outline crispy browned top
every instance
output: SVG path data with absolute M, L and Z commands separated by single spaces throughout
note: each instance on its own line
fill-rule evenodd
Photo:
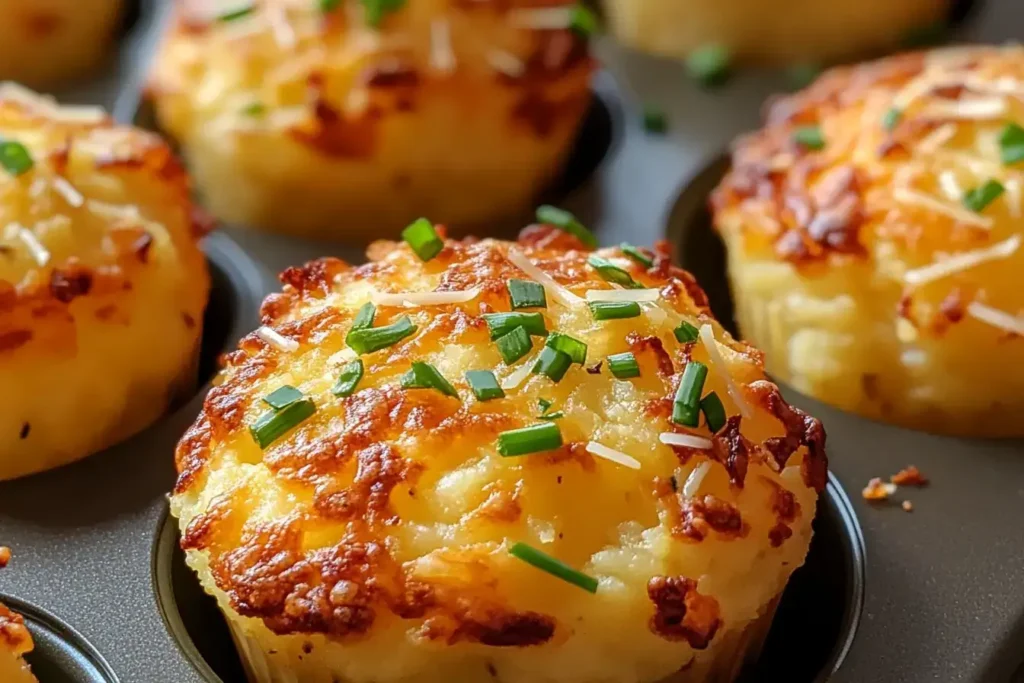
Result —
M 18 656 L 30 652 L 33 648 L 33 643 L 31 635 L 26 627 L 22 616 L 11 611 L 4 605 L 0 603 L 0 647 L 9 651 Z
M 253 333 L 243 339 L 205 400 L 202 413 L 178 445 L 174 510 L 187 524 L 182 547 L 208 553 L 213 579 L 239 614 L 261 618 L 276 632 L 320 632 L 339 637 L 364 633 L 381 620 L 420 620 L 419 635 L 451 643 L 466 639 L 491 645 L 529 645 L 549 640 L 559 625 L 530 602 L 509 599 L 505 541 L 521 538 L 532 519 L 547 518 L 565 527 L 552 546 L 555 553 L 583 567 L 606 544 L 607 531 L 630 519 L 661 526 L 679 543 L 699 543 L 705 538 L 779 545 L 769 526 L 790 523 L 802 513 L 787 491 L 820 491 L 826 482 L 825 435 L 819 422 L 787 404 L 763 374 L 761 353 L 733 339 L 711 318 L 704 294 L 690 275 L 670 264 L 665 244 L 650 252 L 655 264 L 647 269 L 615 248 L 598 251 L 660 297 L 635 318 L 595 322 L 585 302 L 561 303 L 559 299 L 612 288 L 587 261 L 590 254 L 572 237 L 547 226 L 532 226 L 516 244 L 492 240 L 447 241 L 439 256 L 424 264 L 405 244 L 377 243 L 370 248 L 371 262 L 357 268 L 330 257 L 282 272 L 283 290 L 265 299 L 262 322 L 299 346 L 296 351 Z M 470 369 L 493 369 L 500 382 L 535 359 L 543 340 L 523 359 L 506 367 L 491 341 L 482 314 L 510 310 L 507 280 L 533 278 L 513 262 L 524 257 L 565 289 L 547 289 L 546 327 L 588 342 L 586 366 L 574 365 L 558 384 L 536 374 L 506 388 L 506 398 L 484 402 L 474 400 L 462 373 Z M 346 357 L 344 339 L 360 306 L 379 292 L 477 292 L 465 303 L 413 307 L 378 304 L 374 327 L 384 326 L 407 314 L 418 327 L 415 334 L 386 349 L 362 356 L 365 376 L 353 395 L 341 399 L 328 391 Z M 651 593 L 658 610 L 656 633 L 704 646 L 718 628 L 713 596 L 700 596 L 679 576 Z M 730 418 L 716 435 L 705 426 L 686 430 L 670 420 L 672 400 L 686 364 L 693 359 L 710 365 L 707 386 L 721 396 Z M 299 388 L 317 404 L 316 414 L 263 451 L 247 429 L 265 408 L 260 399 L 286 382 Z M 520 458 L 502 458 L 494 451 L 499 432 L 537 423 L 538 399 L 552 400 L 565 445 L 557 450 Z M 417 359 L 433 363 L 460 393 L 456 399 L 428 389 L 401 389 L 398 378 Z M 693 495 L 673 473 L 700 462 L 722 471 L 713 495 Z M 723 359 L 717 365 L 701 342 L 679 343 L 672 331 L 683 321 L 710 328 Z M 603 358 L 626 350 L 635 353 L 642 377 L 626 382 L 612 377 Z M 597 458 L 586 445 L 593 440 L 641 461 L 637 471 Z M 422 534 L 438 515 L 449 515 L 453 539 L 438 547 Z M 704 436 L 708 447 L 667 447 L 658 441 L 661 432 Z M 457 496 L 450 489 L 471 472 L 482 473 L 479 482 Z M 752 487 L 765 493 L 756 504 L 741 502 L 740 493 Z M 736 382 L 736 396 L 723 384 L 722 371 Z

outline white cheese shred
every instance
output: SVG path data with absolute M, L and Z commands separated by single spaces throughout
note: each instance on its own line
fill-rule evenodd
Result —
M 745 399 L 741 391 L 729 373 L 729 369 L 717 345 L 712 329 L 709 324 L 703 324 L 699 330 L 699 336 L 708 352 L 711 362 L 711 367 L 719 376 L 726 385 L 728 392 L 733 399 L 742 417 L 749 419 L 753 414 L 753 410 Z
M 456 69 L 456 58 L 452 46 L 449 20 L 442 18 L 432 20 L 430 33 L 431 43 L 430 64 L 436 70 L 442 73 L 449 74 Z
M 512 78 L 519 78 L 525 73 L 526 67 L 525 63 L 516 56 L 506 51 L 494 49 L 488 52 L 486 56 L 488 64 L 494 69 Z
M 516 266 L 532 279 L 539 283 L 560 303 L 567 307 L 579 306 L 585 301 L 560 284 L 530 261 L 524 253 L 514 248 L 510 248 L 508 252 L 508 260 Z
M 634 470 L 640 470 L 641 464 L 639 461 L 625 453 L 608 447 L 594 441 L 587 442 L 585 450 L 593 455 L 616 463 Z
M 964 192 L 962 187 L 959 183 L 954 172 L 948 169 L 941 172 L 938 178 L 940 187 L 948 200 L 955 202 L 962 200 Z
M 953 274 L 964 271 L 986 262 L 1009 257 L 1019 249 L 1021 242 L 1021 235 L 1016 235 L 990 247 L 961 253 L 923 267 L 907 271 L 904 275 L 904 281 L 908 284 L 917 286 L 940 279 Z
M 665 445 L 691 448 L 705 450 L 712 448 L 713 444 L 711 440 L 704 437 L 688 434 L 669 432 L 664 432 L 659 434 L 659 441 Z
M 297 39 L 296 34 L 288 19 L 286 7 L 278 4 L 271 4 L 266 6 L 267 14 L 273 36 L 275 41 L 281 49 L 285 51 L 291 50 L 297 45 Z
M 516 27 L 543 30 L 556 30 L 569 28 L 572 23 L 572 7 L 553 7 L 551 8 L 525 9 L 515 10 L 509 13 L 509 23 Z
M 19 238 L 25 245 L 34 259 L 40 267 L 46 266 L 50 260 L 51 256 L 50 252 L 45 248 L 32 231 L 19 224 L 17 227 L 17 234 Z
M 944 214 L 950 217 L 967 224 L 987 229 L 991 228 L 993 223 L 991 218 L 974 213 L 958 206 L 949 204 L 927 194 L 905 187 L 896 187 L 893 192 L 893 198 L 898 202 L 906 205 L 922 207 L 935 212 Z
M 1024 317 L 1017 315 L 1013 315 L 1004 311 L 976 302 L 971 302 L 967 308 L 967 313 L 978 320 L 1010 333 L 1024 336 Z
M 480 287 L 467 290 L 444 292 L 408 292 L 386 293 L 374 290 L 371 295 L 371 299 L 375 305 L 392 306 L 402 306 L 410 308 L 427 306 L 466 303 L 476 298 L 480 293 Z
M 349 363 L 358 359 L 358 354 L 353 349 L 346 347 L 330 356 L 327 360 L 329 365 L 340 365 Z
M 657 301 L 660 297 L 660 291 L 656 289 L 609 289 L 605 290 L 586 290 L 585 295 L 586 301 L 635 302 L 652 302 Z
M 292 339 L 285 337 L 272 328 L 267 326 L 261 326 L 256 332 L 257 336 L 266 343 L 277 348 L 282 351 L 291 352 L 298 350 L 299 346 L 298 342 Z
M 525 359 L 515 370 L 502 380 L 501 385 L 502 389 L 507 390 L 515 389 L 531 374 L 533 366 L 535 365 L 538 352 Z
M 60 176 L 56 176 L 52 181 L 53 188 L 62 195 L 69 205 L 76 208 L 84 206 L 84 196 L 64 178 Z
M 705 459 L 691 471 L 682 488 L 682 493 L 684 497 L 691 498 L 697 493 L 705 477 L 711 468 L 711 461 Z
M 950 118 L 965 120 L 985 120 L 1001 118 L 1007 113 L 1007 105 L 1006 100 L 1000 97 L 989 97 L 959 100 L 948 102 L 937 102 L 927 107 L 923 112 L 925 116 L 934 117 L 939 119 Z

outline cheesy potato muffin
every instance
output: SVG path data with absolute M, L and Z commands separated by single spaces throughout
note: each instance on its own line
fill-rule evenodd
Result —
M 708 312 L 705 295 L 690 275 L 670 265 L 667 254 L 630 247 L 590 251 L 575 237 L 546 224 L 531 227 L 515 242 L 441 239 L 427 220 L 406 229 L 407 245 L 380 241 L 370 247 L 371 262 L 357 268 L 331 257 L 283 272 L 284 289 L 263 303 L 263 327 L 241 341 L 176 451 L 179 478 L 171 501 L 189 563 L 225 613 L 253 682 L 362 683 L 495 680 L 510 683 L 732 681 L 747 657 L 757 652 L 787 578 L 805 559 L 817 497 L 826 481 L 825 436 L 819 421 L 789 406 L 763 372 L 760 352 L 729 337 Z M 559 221 L 591 241 L 575 220 Z
M 802 391 L 842 408 L 922 430 L 980 436 L 1023 436 L 1024 292 L 1018 284 L 1024 260 L 1021 247 L 1024 112 L 1018 96 L 1024 92 L 1024 49 L 976 47 L 907 55 L 829 72 L 808 90 L 773 104 L 764 129 L 736 144 L 732 169 L 713 197 L 716 224 L 728 246 L 730 272 L 741 332 L 768 352 L 768 372 Z
M 177 1 L 175 18 L 159 55 L 150 86 L 159 124 L 182 145 L 205 201 L 215 215 L 231 222 L 286 233 L 367 241 L 425 214 L 460 228 L 527 211 L 561 166 L 590 101 L 589 80 L 593 68 L 584 36 L 591 28 L 592 14 L 563 0 L 495 2 L 438 0 L 351 2 L 264 0 L 228 3 Z
M 86 74 L 101 64 L 108 54 L 122 18 L 123 0 L 0 0 L 0 80 L 10 79 L 35 86 L 64 82 Z
M 22 656 L 34 649 L 31 635 L 25 625 L 22 617 L 0 603 L 0 679 L 7 683 L 38 683 L 36 678 L 32 674 L 28 665 L 24 660 Z
M 702 0 L 605 0 L 609 26 L 618 39 L 633 48 L 673 58 L 684 58 L 707 46 L 718 46 L 741 59 L 756 63 L 830 60 L 875 49 L 890 47 L 944 21 L 950 11 L 951 0 L 830 0 L 727 0 L 721 3 Z
M 148 425 L 166 409 L 169 401 L 194 382 L 194 361 L 208 289 L 206 262 L 196 243 L 200 232 L 192 209 L 186 175 L 166 145 L 154 135 L 114 124 L 101 111 L 90 107 L 63 107 L 12 84 L 0 85 L 0 379 L 0 481 L 68 463 L 117 442 Z

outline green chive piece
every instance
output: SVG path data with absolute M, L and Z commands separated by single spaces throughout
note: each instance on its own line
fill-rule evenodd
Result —
M 265 113 L 266 109 L 265 105 L 261 102 L 251 102 L 241 109 L 241 114 L 252 117 L 257 117 L 261 116 Z
M 532 336 L 547 336 L 548 332 L 543 316 L 539 313 L 515 313 L 498 313 L 486 314 L 482 316 L 489 327 L 491 340 L 495 340 L 507 334 L 517 327 L 522 327 Z
M 597 579 L 576 570 L 557 559 L 524 543 L 518 542 L 509 549 L 510 554 L 532 566 L 585 590 L 591 593 L 597 593 L 599 583 Z
M 543 286 L 537 282 L 518 279 L 510 279 L 507 283 L 507 287 L 510 295 L 511 307 L 514 310 L 526 308 L 547 308 L 546 294 Z
M 506 334 L 500 337 L 496 341 L 496 345 L 506 365 L 511 365 L 527 354 L 532 348 L 532 342 L 529 334 L 522 326 L 518 326 Z
M 575 236 L 585 245 L 590 248 L 597 248 L 597 239 L 572 213 L 550 205 L 542 205 L 536 209 L 536 218 L 538 222 L 556 227 Z
M 1001 150 L 1001 157 L 1003 165 L 1011 165 L 1024 160 L 1024 128 L 1015 123 L 1011 122 L 1006 125 L 1001 132 L 999 138 L 999 142 Z
M 411 369 L 400 377 L 400 386 L 404 389 L 434 389 L 448 396 L 459 398 L 457 391 L 432 364 L 417 361 L 412 363 Z
M 26 147 L 19 142 L 6 140 L 8 141 L 0 141 L 0 165 L 9 173 L 14 176 L 18 176 L 32 169 L 34 165 L 34 161 Z
M 640 316 L 641 312 L 640 306 L 637 302 L 627 301 L 595 301 L 588 304 L 595 320 L 601 321 L 605 320 L 631 318 Z
M 572 363 L 571 357 L 567 354 L 547 346 L 545 346 L 541 352 L 531 371 L 534 374 L 543 374 L 556 383 L 562 379 Z
M 415 333 L 417 329 L 416 325 L 412 323 L 408 316 L 402 316 L 399 320 L 387 326 L 379 327 L 355 328 L 350 331 L 346 337 L 347 345 L 360 355 L 369 353 L 392 346 L 399 341 Z
M 697 427 L 699 423 L 700 405 L 701 395 L 708 371 L 707 366 L 697 361 L 691 361 L 686 366 L 673 402 L 673 408 L 672 421 L 683 426 Z
M 317 0 L 317 3 L 321 12 L 327 13 L 333 11 L 338 8 L 341 4 L 341 0 Z
M 947 42 L 950 37 L 950 27 L 945 21 L 938 21 L 933 23 L 917 26 L 912 28 L 905 33 L 900 42 L 902 47 L 911 49 L 916 48 L 932 47 Z
M 361 0 L 364 10 L 364 17 L 367 24 L 373 28 L 379 28 L 386 14 L 399 10 L 406 4 L 406 0 Z
M 544 420 L 555 420 L 560 419 L 564 417 L 564 411 L 557 411 L 550 413 L 545 413 L 539 416 L 539 419 Z
M 785 74 L 786 79 L 792 90 L 797 90 L 802 89 L 812 84 L 822 72 L 820 64 L 806 63 L 795 64 L 787 68 Z
M 668 126 L 667 118 L 664 111 L 652 105 L 648 105 L 644 107 L 642 121 L 644 130 L 648 133 L 655 134 L 663 134 L 667 132 Z
M 570 28 L 576 33 L 584 38 L 588 38 L 595 34 L 599 28 L 599 23 L 596 14 L 581 2 L 579 2 L 571 8 L 570 21 Z
M 572 362 L 582 365 L 586 362 L 587 348 L 587 344 L 570 336 L 559 333 L 552 333 L 548 338 L 546 342 L 546 346 L 563 353 L 569 356 Z
M 309 399 L 302 399 L 292 403 L 280 410 L 269 410 L 258 417 L 254 424 L 250 426 L 250 432 L 254 439 L 261 449 L 265 449 L 280 438 L 314 414 L 316 409 L 314 402 Z
M 686 64 L 690 76 L 707 88 L 724 84 L 729 79 L 731 63 L 731 55 L 729 49 L 722 45 L 716 44 L 710 44 L 697 49 L 688 56 Z
M 544 398 L 540 398 L 538 401 L 538 406 L 542 414 L 546 412 L 553 404 L 553 401 Z
M 710 392 L 700 403 L 700 407 L 706 419 L 707 425 L 711 432 L 716 433 L 726 424 L 726 412 L 723 404 L 716 392 Z
M 297 401 L 303 398 L 303 393 L 293 386 L 289 385 L 284 385 L 264 397 L 263 401 L 274 409 L 280 410 Z
M 621 379 L 635 378 L 640 376 L 640 370 L 637 360 L 632 352 L 625 352 L 618 354 L 614 354 L 607 357 L 609 367 L 614 377 Z
M 563 445 L 562 437 L 558 426 L 550 422 L 499 433 L 497 446 L 499 454 L 504 457 L 518 456 L 557 449 Z
M 420 218 L 404 229 L 401 234 L 404 241 L 408 243 L 414 252 L 425 262 L 431 260 L 440 253 L 444 246 L 443 240 L 436 231 L 432 223 L 424 218 Z
M 696 327 L 685 321 L 682 321 L 678 327 L 673 330 L 676 339 L 681 343 L 689 343 L 697 341 L 699 337 L 699 331 Z
M 974 212 L 979 213 L 985 209 L 985 208 L 1003 194 L 1005 190 L 1004 186 L 995 179 L 990 179 L 981 186 L 970 190 L 965 193 L 963 200 L 965 207 Z
M 372 302 L 366 302 L 358 311 L 353 321 L 352 330 L 372 327 L 375 319 L 376 307 Z
M 792 134 L 792 140 L 798 144 L 808 149 L 817 150 L 823 149 L 825 145 L 825 141 L 824 136 L 819 126 L 803 126 L 795 129 Z
M 331 390 L 334 395 L 340 397 L 347 397 L 353 394 L 364 373 L 364 367 L 361 358 L 346 364 L 342 369 L 337 381 Z
M 897 127 L 902 118 L 902 110 L 896 107 L 892 107 L 886 111 L 882 119 L 883 128 L 887 131 L 891 132 Z
M 628 257 L 641 264 L 646 268 L 649 268 L 653 266 L 654 262 L 653 258 L 650 257 L 639 248 L 626 242 L 620 243 L 620 250 Z
M 229 9 L 223 13 L 217 16 L 217 19 L 222 22 L 232 21 L 246 16 L 253 12 L 254 8 L 253 4 L 249 3 L 233 8 Z
M 593 254 L 588 257 L 588 264 L 595 269 L 602 278 L 609 282 L 621 285 L 628 288 L 643 288 L 643 286 L 636 283 L 628 272 L 607 259 Z
M 465 373 L 465 377 L 473 393 L 477 400 L 482 402 L 495 399 L 504 398 L 505 394 L 498 382 L 493 372 L 486 370 L 472 370 Z

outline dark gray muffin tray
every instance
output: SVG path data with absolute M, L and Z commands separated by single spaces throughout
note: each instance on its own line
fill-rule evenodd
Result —
M 821 418 L 827 430 L 832 477 L 820 504 L 810 554 L 787 588 L 763 656 L 745 680 L 760 683 L 922 683 L 927 682 L 1024 683 L 1024 440 L 968 440 L 928 435 L 860 419 L 783 388 L 791 402 Z M 172 454 L 177 439 L 197 414 L 219 355 L 257 325 L 260 299 L 277 286 L 271 273 L 323 254 L 361 261 L 363 250 L 227 228 L 205 240 L 213 281 L 200 364 L 200 386 L 191 399 L 141 435 L 82 462 L 48 473 L 0 484 L 0 543 L 14 549 L 13 562 L 0 573 L 0 600 L 24 614 L 38 646 L 29 658 L 42 683 L 245 683 L 222 618 L 182 559 L 175 522 L 167 517 L 166 494 L 175 480 Z M 733 324 L 721 244 L 711 228 L 705 200 L 727 167 L 721 152 L 735 135 L 758 126 L 760 103 L 786 86 L 780 73 L 745 70 L 723 89 L 706 93 L 689 82 L 681 65 L 626 52 L 603 39 L 596 48 L 606 67 L 596 79 L 594 104 L 567 168 L 546 198 L 571 210 L 594 229 L 602 243 L 671 241 L 681 264 L 696 274 L 724 325 Z M 161 0 L 139 0 L 124 36 L 121 57 L 102 78 L 57 95 L 111 106 L 118 120 L 148 125 L 149 117 L 138 96 L 167 5 Z M 960 28 L 961 38 L 991 41 L 1024 37 L 1024 4 L 1019 0 L 988 0 Z M 933 482 L 927 489 L 901 489 L 893 503 L 868 505 L 858 493 L 871 477 L 887 477 L 909 464 L 916 464 Z M 664 109 L 671 127 L 663 137 L 643 132 L 639 115 L 647 103 Z M 905 496 L 915 503 L 911 514 L 898 506 Z

